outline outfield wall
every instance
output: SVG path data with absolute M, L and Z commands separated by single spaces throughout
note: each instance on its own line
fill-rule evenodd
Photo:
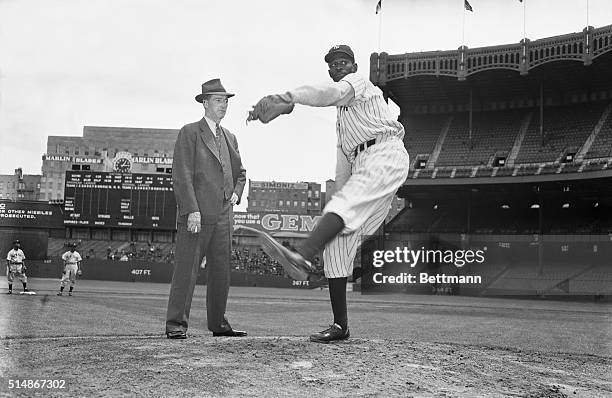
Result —
M 0 254 L 5 261 L 8 252 L 12 249 L 12 242 L 15 240 L 19 240 L 21 244 L 21 247 L 27 259 L 32 260 L 41 260 L 46 259 L 48 247 L 48 239 L 49 233 L 45 230 L 28 229 L 6 228 L 0 228 Z M 5 272 L 4 267 L 1 272 Z
M 172 278 L 173 265 L 165 263 L 142 260 L 134 260 L 125 262 L 96 259 L 83 259 L 82 264 L 83 275 L 79 279 L 116 281 L 170 283 Z M 231 286 L 292 288 L 313 288 L 321 285 L 305 281 L 298 281 L 274 275 L 259 275 L 242 272 L 231 271 Z M 60 279 L 63 269 L 63 263 L 58 257 L 45 261 L 27 261 L 27 275 L 31 277 L 48 278 L 55 278 Z M 206 275 L 205 270 L 200 270 L 197 284 L 206 284 Z

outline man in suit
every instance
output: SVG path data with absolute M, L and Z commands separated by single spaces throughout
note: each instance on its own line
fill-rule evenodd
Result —
M 230 279 L 231 238 L 233 219 L 233 205 L 238 204 L 246 182 L 246 172 L 242 165 L 236 137 L 219 124 L 225 115 L 229 98 L 234 95 L 227 92 L 218 78 L 202 84 L 202 93 L 195 97 L 196 101 L 202 103 L 205 111 L 204 116 L 200 121 L 186 125 L 179 132 L 174 150 L 172 175 L 175 195 L 179 211 L 175 265 L 167 309 L 166 334 L 169 339 L 186 339 L 191 304 L 199 268 L 204 256 L 206 260 L 207 286 L 206 304 L 208 329 L 216 336 L 245 337 L 247 332 L 232 329 L 225 315 Z

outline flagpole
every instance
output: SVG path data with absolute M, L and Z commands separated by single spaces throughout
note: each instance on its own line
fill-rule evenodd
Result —
M 589 0 L 586 0 L 586 18 L 587 23 L 586 25 L 588 30 L 589 24 Z
M 462 48 L 465 44 L 465 19 L 466 13 L 465 0 L 461 0 L 462 4 L 463 12 L 463 17 L 462 36 Z
M 522 0 L 523 6 L 523 37 L 526 43 L 526 1 L 528 0 Z
M 381 50 L 381 46 L 382 28 L 382 6 L 379 11 L 379 23 L 378 42 L 378 51 L 380 54 Z

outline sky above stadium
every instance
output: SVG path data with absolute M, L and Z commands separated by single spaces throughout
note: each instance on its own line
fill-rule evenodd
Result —
M 333 44 L 346 43 L 353 47 L 361 73 L 368 75 L 370 53 L 382 51 L 390 53 L 456 49 L 464 42 L 469 47 L 516 43 L 523 37 L 523 4 L 518 0 L 469 0 L 474 12 L 465 12 L 465 31 L 463 0 L 383 0 L 381 15 L 375 13 L 377 0 L 180 0 L 104 0 L 88 1 L 66 0 L 0 0 L 0 174 L 12 174 L 15 168 L 22 167 L 26 174 L 39 174 L 48 135 L 82 136 L 83 125 L 161 128 L 178 128 L 203 116 L 203 108 L 193 100 L 203 81 L 219 76 L 227 90 L 235 93 L 222 124 L 237 135 L 248 177 L 253 180 L 306 181 L 322 182 L 333 177 L 335 162 L 335 109 L 296 107 L 292 115 L 282 117 L 267 125 L 256 123 L 245 126 L 247 111 L 263 95 L 287 91 L 300 85 L 330 80 L 322 57 Z M 587 24 L 587 0 L 526 0 L 526 36 L 533 40 L 582 30 Z M 589 25 L 597 27 L 612 24 L 611 0 L 589 0 Z

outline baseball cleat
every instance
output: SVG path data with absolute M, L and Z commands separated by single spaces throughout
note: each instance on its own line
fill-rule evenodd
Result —
M 68 294 L 69 296 L 73 296 L 72 292 L 69 292 Z
M 266 237 L 261 241 L 265 252 L 282 265 L 284 270 L 292 279 L 299 280 L 309 280 L 311 277 L 310 273 L 314 271 L 314 270 L 310 262 L 303 257 L 300 253 L 293 251 L 285 247 L 271 237 Z
M 8 294 L 12 294 L 12 290 L 10 290 L 6 293 Z
M 259 238 L 263 251 L 273 259 L 279 262 L 288 276 L 295 280 L 310 280 L 315 269 L 309 261 L 305 259 L 302 255 L 294 251 L 290 250 L 282 245 L 268 234 L 262 231 L 250 227 L 240 226 L 235 226 L 234 230 L 241 229 L 256 234 Z
M 61 296 L 64 294 L 62 292 L 58 292 L 57 295 L 57 296 Z
M 350 337 L 350 333 L 349 329 L 343 330 L 341 326 L 336 323 L 334 323 L 327 329 L 317 333 L 310 335 L 310 341 L 320 343 L 328 343 L 334 341 L 346 340 Z

